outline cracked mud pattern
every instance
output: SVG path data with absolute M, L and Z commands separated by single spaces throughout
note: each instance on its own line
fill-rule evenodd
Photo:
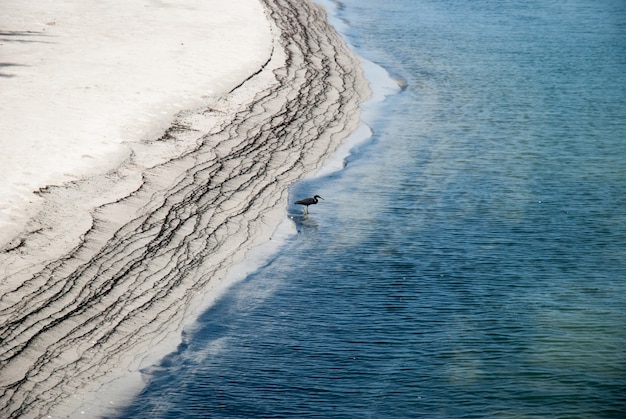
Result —
M 145 172 L 139 186 L 130 194 L 93 210 L 91 224 L 72 250 L 55 259 L 38 261 L 27 268 L 10 271 L 0 278 L 6 290 L 0 296 L 0 417 L 35 417 L 49 414 L 76 392 L 97 389 L 97 384 L 111 379 L 112 371 L 128 370 L 146 352 L 174 332 L 180 334 L 180 325 L 216 280 L 254 244 L 258 244 L 258 232 L 273 228 L 285 209 L 288 185 L 316 168 L 356 126 L 364 84 L 357 61 L 336 33 L 328 26 L 324 12 L 317 6 L 298 0 L 263 0 L 278 40 L 267 64 L 230 93 L 234 97 L 260 77 L 270 77 L 273 81 L 246 100 L 231 100 L 226 110 L 206 109 L 201 112 L 217 122 L 198 136 L 198 146 Z M 177 123 L 160 141 L 169 141 L 186 128 Z M 28 258 L 21 247 L 4 253 L 4 261 L 12 257 Z M 63 191 L 41 191 L 42 196 L 57 193 L 63 195 Z

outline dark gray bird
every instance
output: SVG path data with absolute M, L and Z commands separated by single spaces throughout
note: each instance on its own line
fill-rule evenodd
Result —
M 324 199 L 320 196 L 316 194 L 315 196 L 311 198 L 311 197 L 296 201 L 295 204 L 297 204 L 305 206 L 304 210 L 304 214 L 308 214 L 308 207 L 309 205 L 313 205 L 318 203 L 318 199 Z

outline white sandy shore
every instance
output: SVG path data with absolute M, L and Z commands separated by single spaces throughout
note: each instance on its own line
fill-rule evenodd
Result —
M 127 143 L 153 139 L 169 126 L 175 114 L 181 110 L 195 108 L 207 103 L 207 97 L 227 92 L 259 68 L 269 57 L 272 45 L 270 29 L 262 5 L 256 0 L 203 1 L 111 0 L 106 2 L 91 0 L 7 0 L 0 5 L 0 249 L 22 230 L 27 219 L 38 211 L 40 200 L 32 192 L 48 185 L 56 185 L 117 167 L 131 153 Z
M 80 1 L 42 2 L 13 0 L 0 6 L 0 175 L 0 388 L 0 417 L 23 417 L 96 415 L 110 403 L 128 397 L 141 385 L 141 371 L 180 343 L 182 328 L 222 286 L 230 268 L 244 260 L 250 250 L 267 240 L 285 215 L 288 185 L 319 168 L 359 124 L 359 105 L 369 93 L 359 62 L 328 23 L 322 9 L 305 0 L 159 1 Z

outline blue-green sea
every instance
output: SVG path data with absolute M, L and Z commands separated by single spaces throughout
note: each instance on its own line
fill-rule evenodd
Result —
M 267 264 L 227 291 L 186 334 L 184 343 L 155 369 L 145 390 L 120 414 L 121 418 L 626 418 L 626 3 L 622 0 L 474 0 L 346 0 L 330 6 L 334 21 L 358 54 L 386 69 L 402 88 L 365 113 L 374 135 L 354 148 L 341 170 L 295 184 L 290 192 L 292 201 L 319 193 L 324 199 L 304 219 L 292 203 L 288 209 L 298 230 Z

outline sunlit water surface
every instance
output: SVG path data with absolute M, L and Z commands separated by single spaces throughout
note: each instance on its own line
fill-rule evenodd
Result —
M 265 267 L 235 286 L 203 315 L 177 352 L 166 357 L 142 394 L 120 415 L 131 418 L 238 417 L 468 417 L 626 417 L 626 5 L 621 1 L 529 1 L 519 2 L 447 0 L 345 0 L 339 13 L 347 37 L 360 54 L 386 68 L 406 89 L 384 101 L 371 125 L 375 132 L 371 140 L 356 148 L 342 171 L 294 185 L 292 200 L 317 193 L 326 198 L 306 218 L 293 216 L 299 231 Z

